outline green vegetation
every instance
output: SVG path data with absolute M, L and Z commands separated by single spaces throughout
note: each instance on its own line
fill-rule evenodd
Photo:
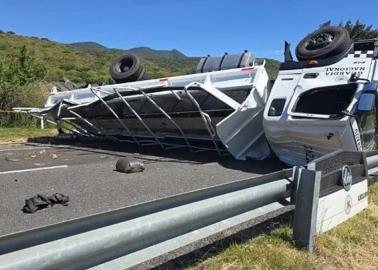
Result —
M 0 58 L 6 58 L 13 57 L 18 54 L 21 48 L 25 47 L 30 57 L 35 59 L 45 67 L 46 71 L 44 82 L 49 82 L 60 81 L 65 77 L 75 82 L 85 82 L 89 83 L 102 82 L 109 82 L 110 78 L 108 71 L 107 63 L 108 59 L 98 58 L 88 54 L 85 54 L 75 49 L 68 46 L 51 41 L 34 38 L 8 34 L 0 34 Z
M 17 143 L 23 143 L 27 142 L 29 138 L 40 137 L 52 137 L 57 135 L 57 131 L 54 125 L 45 122 L 45 129 L 41 129 L 41 124 L 39 119 L 23 113 L 13 112 L 8 112 L 0 111 L 0 144 Z
M 27 114 L 23 113 L 13 112 L 9 111 L 5 112 L 6 111 L 0 111 L 0 128 L 24 127 L 27 128 L 36 128 L 40 127 L 40 120 Z
M 315 254 L 310 254 L 304 251 L 297 250 L 292 243 L 292 228 L 286 225 L 273 230 L 269 233 L 261 235 L 242 244 L 234 244 L 222 251 L 217 255 L 203 261 L 198 262 L 188 269 L 294 269 L 357 269 L 372 270 L 378 268 L 378 252 L 377 248 L 378 242 L 378 182 L 369 187 L 369 208 L 365 210 L 343 224 L 324 234 L 318 236 L 316 240 L 317 244 Z
M 350 20 L 349 20 L 345 23 L 340 23 L 339 26 L 346 28 L 348 31 L 352 40 L 355 41 L 367 39 L 371 39 L 378 38 L 378 29 L 373 28 L 373 25 L 368 25 L 358 20 L 354 23 Z M 321 25 L 320 27 L 329 26 L 333 23 L 329 20 Z
M 29 55 L 25 46 L 23 46 L 13 54 L 8 55 L 2 59 L 0 57 L 0 109 L 9 110 L 14 106 L 32 106 L 35 104 L 40 104 L 43 98 L 39 82 L 44 79 L 46 72 L 45 66 Z
M 101 57 L 105 55 L 110 55 L 114 58 L 119 55 L 126 52 L 135 54 L 144 59 L 148 74 L 150 78 L 154 78 L 194 73 L 200 57 L 188 57 L 177 50 L 156 50 L 146 47 L 140 47 L 127 50 L 111 49 L 94 42 L 80 42 L 78 43 L 69 44 L 69 45 L 85 53 Z M 271 79 L 275 79 L 277 76 L 279 65 L 279 61 L 270 59 L 266 59 L 266 69 Z M 258 60 L 262 62 L 263 58 Z
M 38 137 L 53 137 L 57 135 L 57 131 L 56 129 L 48 128 L 45 129 L 25 127 L 19 128 L 21 127 L 3 128 L 4 127 L 0 128 L 0 144 L 20 143 L 24 143 L 28 141 L 28 139 Z
M 353 41 L 356 41 L 365 39 L 369 39 L 378 38 L 378 29 L 373 29 L 373 25 L 367 25 L 357 20 L 355 24 L 354 24 L 349 20 L 344 24 L 340 24 L 340 26 L 345 27 L 348 31 Z
M 107 63 L 105 65 L 107 69 L 111 61 L 111 60 L 125 53 L 132 53 L 137 55 L 143 59 L 149 76 L 151 78 L 157 78 L 161 77 L 185 74 L 194 72 L 198 59 L 196 58 L 188 57 L 176 50 L 166 51 L 168 50 L 155 50 L 145 47 L 134 48 L 129 50 L 111 49 L 94 42 L 77 42 L 79 43 L 68 44 L 69 47 L 74 48 L 82 53 L 90 55 L 96 58 L 104 59 Z
M 67 79 L 75 83 L 105 84 L 113 82 L 109 74 L 108 68 L 113 59 L 127 52 L 133 53 L 143 58 L 149 78 L 156 78 L 193 73 L 199 60 L 199 57 L 188 57 L 177 50 L 156 50 L 146 47 L 133 48 L 129 50 L 111 49 L 94 42 L 84 42 L 69 44 L 61 44 L 44 38 L 20 36 L 10 31 L 0 31 L 0 110 L 9 110 L 13 107 L 27 106 L 34 107 L 41 106 L 46 94 L 53 84 Z M 268 72 L 272 79 L 276 78 L 279 62 L 274 60 L 268 60 L 266 65 Z

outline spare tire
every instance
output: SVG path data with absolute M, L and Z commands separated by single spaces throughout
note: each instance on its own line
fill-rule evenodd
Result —
M 110 74 L 113 79 L 116 83 L 120 83 L 136 81 L 146 79 L 146 74 L 145 69 L 142 63 L 140 58 L 135 55 L 131 54 L 126 54 L 117 58 L 111 63 L 110 68 Z
M 352 44 L 348 31 L 342 27 L 327 26 L 320 29 L 310 34 L 303 39 L 298 45 L 296 49 L 296 55 L 298 60 L 304 60 L 323 59 L 328 58 L 342 54 L 346 53 L 350 48 Z

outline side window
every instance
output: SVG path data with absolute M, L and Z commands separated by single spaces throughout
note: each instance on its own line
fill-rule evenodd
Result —
M 272 101 L 268 112 L 268 116 L 280 116 L 282 114 L 286 101 L 286 99 L 282 98 L 278 99 L 275 99 Z
M 357 112 L 356 115 L 356 119 L 359 126 L 361 136 L 362 146 L 363 151 L 369 151 L 376 150 L 378 145 L 377 122 L 377 107 L 376 105 L 374 110 L 370 112 Z
M 330 86 L 326 87 L 314 88 L 303 93 L 299 96 L 294 109 L 293 112 L 304 113 L 316 114 L 333 115 L 337 115 L 347 108 L 351 102 L 353 98 L 358 86 L 357 84 L 352 83 L 342 85 Z

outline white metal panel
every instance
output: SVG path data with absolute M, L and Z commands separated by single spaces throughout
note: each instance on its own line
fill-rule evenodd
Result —
M 360 212 L 368 206 L 368 184 L 367 180 L 365 180 L 360 182 L 353 185 L 349 191 L 343 189 L 336 192 L 330 194 L 319 199 L 317 221 L 317 233 L 322 233 L 327 231 L 344 222 L 349 219 L 353 216 Z
M 119 89 L 133 89 L 142 88 L 142 89 L 154 87 L 175 86 L 185 86 L 191 83 L 212 84 L 212 86 L 219 90 L 226 89 L 230 89 L 244 87 L 252 87 L 255 81 L 255 73 L 261 69 L 265 70 L 263 66 L 255 66 L 253 67 L 241 68 L 226 70 L 195 74 L 148 80 L 126 83 L 93 87 L 100 92 L 102 97 L 106 96 L 106 95 L 115 93 L 114 88 Z M 44 107 L 50 107 L 64 99 L 80 104 L 89 103 L 97 100 L 97 97 L 92 93 L 90 84 L 87 88 L 77 89 L 70 91 L 59 92 L 53 91 L 47 101 Z
M 328 66 L 292 70 L 280 71 L 277 79 L 273 87 L 264 112 L 264 128 L 266 136 L 273 150 L 280 159 L 286 163 L 292 165 L 302 165 L 315 158 L 338 149 L 352 150 L 356 150 L 356 142 L 351 123 L 355 122 L 350 116 L 346 116 L 339 119 L 329 119 L 328 115 L 317 115 L 293 113 L 293 109 L 297 101 L 298 96 L 311 89 L 320 87 L 347 84 L 353 72 L 362 79 L 372 79 L 374 70 L 375 61 L 370 58 L 357 59 L 352 57 L 343 58 L 343 59 L 336 63 Z M 270 104 L 275 98 L 286 98 L 285 106 L 281 116 L 268 116 Z M 354 108 L 358 100 L 358 91 L 347 109 L 349 112 Z M 302 78 L 307 73 L 317 74 L 317 78 Z M 362 90 L 361 86 L 357 91 Z
M 256 83 L 247 98 L 233 113 L 217 124 L 217 135 L 230 153 L 237 159 L 245 160 L 247 157 L 260 160 L 267 158 L 270 154 L 270 149 L 265 138 L 263 127 L 262 125 L 263 113 L 267 97 L 267 89 L 268 77 L 265 71 L 263 69 L 256 73 L 255 79 Z

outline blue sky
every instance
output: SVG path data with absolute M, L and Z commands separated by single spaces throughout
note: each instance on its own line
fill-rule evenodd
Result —
M 44 37 L 64 43 L 83 41 L 95 41 L 109 47 L 125 49 L 140 46 L 146 46 L 158 49 L 177 49 L 190 56 L 214 55 L 251 49 L 258 57 L 282 59 L 283 40 L 287 39 L 292 45 L 293 50 L 301 38 L 320 24 L 331 19 L 335 24 L 350 19 L 354 21 L 359 19 L 378 28 L 378 0 L 359 1 L 353 0 L 318 0 L 314 1 L 300 0 L 152 0 L 103 0 L 0 0 L 0 30 L 13 31 L 19 34 Z

